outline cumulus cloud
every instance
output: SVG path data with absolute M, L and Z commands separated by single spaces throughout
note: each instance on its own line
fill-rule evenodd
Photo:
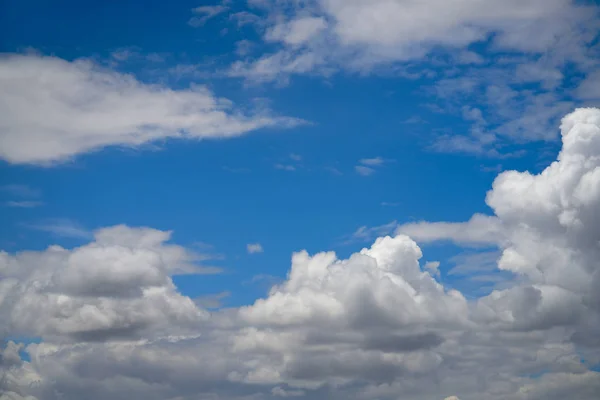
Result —
M 234 137 L 264 127 L 296 125 L 299 121 L 289 118 L 275 117 L 265 110 L 244 114 L 235 108 L 228 100 L 215 97 L 206 87 L 195 85 L 188 89 L 174 90 L 164 86 L 147 84 L 139 81 L 134 77 L 103 68 L 88 60 L 67 61 L 56 57 L 8 54 L 0 58 L 0 158 L 14 164 L 37 164 L 46 165 L 66 161 L 78 155 L 111 146 L 137 147 L 166 138 L 193 139 Z
M 0 287 L 0 312 L 3 322 L 3 335 L 29 335 L 60 340 L 104 340 L 121 337 L 139 337 L 159 332 L 167 323 L 194 324 L 206 318 L 208 313 L 196 307 L 192 301 L 178 293 L 170 278 L 175 273 L 201 273 L 202 269 L 194 265 L 194 254 L 181 247 L 165 243 L 170 238 L 170 233 L 147 228 L 130 228 L 126 226 L 115 226 L 94 231 L 94 241 L 71 250 L 53 245 L 43 251 L 28 251 L 12 254 L 0 252 L 0 275 L 2 279 Z
M 41 336 L 43 342 L 24 346 L 12 341 L 3 347 L 0 366 L 7 377 L 0 388 L 17 400 L 31 395 L 40 400 L 89 398 L 206 399 L 216 398 L 237 399 L 305 396 L 316 399 L 406 399 L 517 400 L 574 398 L 580 400 L 596 400 L 600 379 L 593 367 L 600 363 L 599 251 L 600 161 L 600 109 L 580 109 L 562 119 L 563 149 L 555 162 L 539 174 L 506 170 L 497 177 L 485 200 L 496 215 L 476 217 L 465 223 L 418 225 L 416 241 L 403 234 L 380 237 L 370 246 L 342 259 L 332 252 L 310 254 L 304 250 L 294 253 L 287 278 L 250 305 L 207 313 L 190 299 L 178 293 L 169 276 L 197 270 L 192 252 L 169 242 L 170 232 L 120 226 L 97 230 L 91 243 L 69 250 L 54 246 L 45 250 L 0 255 L 0 318 L 9 322 L 3 334 Z M 421 262 L 419 241 L 452 240 L 458 243 L 483 243 L 499 248 L 485 257 L 486 269 L 493 253 L 497 269 L 513 272 L 519 278 L 483 297 L 468 300 L 460 291 L 446 287 L 432 276 L 439 265 Z M 21 351 L 29 353 L 29 360 L 20 359 Z

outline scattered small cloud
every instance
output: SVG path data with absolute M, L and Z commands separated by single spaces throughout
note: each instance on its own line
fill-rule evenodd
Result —
M 247 252 L 250 254 L 263 253 L 264 251 L 262 245 L 259 243 L 256 243 L 252 244 L 247 244 L 246 249 L 247 247 Z
M 355 165 L 355 170 L 359 175 L 366 176 L 372 175 L 375 171 L 373 168 L 368 167 L 361 165 L 357 165 L 356 167 Z
M 340 176 L 344 174 L 337 168 L 328 166 L 324 168 L 325 170 L 334 175 L 337 175 Z
M 359 165 L 355 166 L 355 171 L 359 174 L 363 176 L 367 176 L 371 175 L 375 172 L 375 168 L 380 167 L 386 163 L 394 161 L 395 160 L 387 160 L 380 157 L 376 157 L 372 158 L 364 158 L 359 160 Z
M 374 157 L 376 158 L 367 158 L 359 160 L 359 163 L 364 165 L 371 166 L 379 166 L 383 164 L 385 162 L 383 158 L 379 157 Z
M 188 21 L 189 25 L 193 27 L 200 27 L 206 24 L 207 21 L 221 14 L 230 8 L 222 5 L 215 5 L 213 6 L 202 6 L 192 9 L 192 12 L 197 15 L 193 17 Z
M 346 244 L 350 244 L 358 241 L 361 242 L 368 242 L 373 240 L 378 237 L 389 235 L 394 233 L 398 226 L 398 222 L 394 220 L 389 223 L 378 226 L 373 227 L 361 226 L 353 233 L 342 243 Z
M 420 116 L 416 115 L 414 116 L 412 116 L 401 122 L 404 124 L 422 124 L 429 123 Z
M 334 175 L 337 175 L 340 176 L 344 174 L 337 168 L 329 166 L 323 168 L 325 169 L 325 170 Z
M 244 26 L 249 25 L 258 24 L 261 20 L 259 16 L 246 11 L 240 11 L 242 12 L 237 12 L 230 15 L 229 18 L 230 21 L 235 21 L 239 29 Z
M 30 201 L 24 200 L 26 201 L 8 201 L 4 203 L 6 207 L 21 208 L 33 208 L 38 207 L 43 205 L 44 203 L 40 201 Z
M 296 161 L 302 161 L 302 156 L 299 155 L 294 153 L 291 153 L 289 157 L 293 160 Z
M 296 169 L 296 167 L 292 165 L 286 164 L 282 164 L 278 163 L 274 165 L 275 169 L 283 170 L 288 171 L 295 171 Z
M 248 168 L 242 167 L 231 167 L 225 166 L 224 165 L 223 170 L 233 173 L 248 173 L 252 171 Z
M 36 198 L 40 196 L 40 191 L 31 187 L 27 185 L 19 184 L 10 184 L 6 185 L 0 186 L 0 191 L 4 192 L 13 196 L 25 198 Z
M 503 167 L 502 166 L 501 164 L 498 164 L 490 166 L 482 165 L 480 166 L 480 170 L 483 172 L 490 172 L 497 173 L 501 172 Z
M 380 205 L 384 207 L 396 207 L 400 205 L 400 203 L 396 202 L 384 202 L 386 201 L 380 203 Z

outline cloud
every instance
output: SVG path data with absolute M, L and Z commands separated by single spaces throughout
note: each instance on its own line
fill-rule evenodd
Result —
M 556 37 L 569 38 L 571 56 L 586 40 L 591 41 L 590 34 L 594 29 L 593 18 L 598 10 L 591 6 L 585 7 L 568 0 L 530 0 L 525 2 L 513 0 L 501 7 L 492 0 L 483 1 L 476 4 L 468 0 L 458 0 L 451 3 L 441 0 L 429 0 L 421 2 L 392 2 L 384 0 L 347 2 L 342 0 L 313 0 L 296 7 L 274 1 L 252 1 L 251 4 L 261 8 L 273 18 L 268 19 L 270 25 L 264 34 L 264 41 L 281 43 L 285 53 L 307 54 L 311 52 L 335 67 L 358 70 L 370 69 L 377 65 L 398 61 L 408 61 L 422 58 L 436 48 L 459 50 L 456 61 L 463 64 L 482 64 L 483 60 L 478 54 L 465 50 L 469 45 L 491 39 L 493 48 L 517 52 L 542 53 L 557 49 Z
M 363 176 L 367 176 L 371 175 L 375 172 L 377 167 L 381 167 L 385 163 L 394 160 L 386 160 L 380 157 L 375 157 L 373 158 L 364 158 L 359 160 L 359 165 L 355 166 L 355 171 L 359 174 Z
M 600 109 L 579 109 L 563 118 L 561 128 L 563 147 L 555 162 L 539 173 L 506 171 L 498 175 L 485 199 L 494 216 L 475 215 L 467 222 L 403 224 L 400 229 L 413 230 L 420 240 L 401 235 L 378 237 L 371 245 L 342 258 L 332 251 L 310 254 L 305 250 L 293 253 L 287 277 L 250 304 L 209 313 L 176 290 L 171 275 L 196 271 L 195 255 L 186 248 L 169 243 L 171 232 L 122 226 L 99 229 L 87 244 L 71 249 L 51 245 L 47 250 L 0 254 L 0 318 L 3 337 L 41 337 L 43 341 L 25 346 L 9 340 L 0 353 L 1 390 L 18 399 L 90 398 L 95 399 L 254 399 L 301 395 L 313 399 L 451 399 L 512 400 L 561 399 L 596 400 L 600 374 L 593 369 L 600 363 L 599 231 L 600 177 Z M 498 250 L 455 259 L 456 275 L 467 276 L 474 271 L 507 271 L 520 277 L 486 295 L 470 299 L 434 278 L 434 263 L 421 263 L 422 251 L 417 241 L 451 240 L 459 244 L 484 244 Z M 29 360 L 20 358 L 24 350 Z
M 40 191 L 31 187 L 27 185 L 15 184 L 6 185 L 0 186 L 0 191 L 7 193 L 13 196 L 25 198 L 36 198 L 41 195 Z
M 378 237 L 383 236 L 391 235 L 398 226 L 397 221 L 391 221 L 389 223 L 373 227 L 361 226 L 354 232 L 352 234 L 347 242 L 348 243 L 355 241 L 361 241 L 366 242 L 371 241 Z
M 361 165 L 358 165 L 354 167 L 355 171 L 360 175 L 364 176 L 368 176 L 372 175 L 375 171 L 375 169 Z
M 256 243 L 252 244 L 247 244 L 246 249 L 247 247 L 247 252 L 250 254 L 262 253 L 264 251 L 262 245 L 259 243 Z
M 40 201 L 8 201 L 4 203 L 6 207 L 21 208 L 33 208 L 38 207 L 43 205 L 44 203 Z
M 434 241 L 447 240 L 461 244 L 484 245 L 495 245 L 501 243 L 504 239 L 504 234 L 502 224 L 500 220 L 496 218 L 480 214 L 475 214 L 468 222 L 420 222 L 403 224 L 397 228 L 397 233 L 409 235 L 417 241 L 425 243 Z
M 228 7 L 221 5 L 215 5 L 213 6 L 200 6 L 193 9 L 192 10 L 193 13 L 198 15 L 191 18 L 188 22 L 189 25 L 193 27 L 200 27 L 206 24 L 207 21 L 223 13 L 229 9 Z
M 275 169 L 283 170 L 288 171 L 295 171 L 296 169 L 296 167 L 292 165 L 286 164 L 282 164 L 278 163 L 274 165 Z
M 90 239 L 93 235 L 91 231 L 83 227 L 77 223 L 68 219 L 48 219 L 40 222 L 23 224 L 26 228 L 49 233 L 55 236 L 79 239 Z
M 215 97 L 207 88 L 195 85 L 188 89 L 175 90 L 162 86 L 143 83 L 133 77 L 103 68 L 87 60 L 68 61 L 54 57 L 9 54 L 0 57 L 0 158 L 15 164 L 49 165 L 67 161 L 78 155 L 111 146 L 139 147 L 166 138 L 193 139 L 234 137 L 256 129 L 272 126 L 293 126 L 300 121 L 288 118 L 274 117 L 267 111 L 259 111 L 251 115 L 245 115 L 235 109 L 229 101 Z
M 0 314 L 5 322 L 2 335 L 30 335 L 62 341 L 66 340 L 85 341 L 104 341 L 117 338 L 144 337 L 157 333 L 169 323 L 187 324 L 192 325 L 206 318 L 208 314 L 195 306 L 191 300 L 178 293 L 170 278 L 171 274 L 203 272 L 194 265 L 195 258 L 194 254 L 179 246 L 164 243 L 170 239 L 170 233 L 147 228 L 131 228 L 122 225 L 95 231 L 93 242 L 70 250 L 57 246 L 51 246 L 45 250 L 21 252 L 16 254 L 0 253 L 0 269 L 4 283 L 2 287 L 3 301 L 0 305 Z
M 367 158 L 359 160 L 359 163 L 369 166 L 378 166 L 382 165 L 385 161 L 380 157 L 376 157 L 374 158 Z
M 437 152 L 467 154 L 492 158 L 518 157 L 524 154 L 510 145 L 536 141 L 553 141 L 557 139 L 555 128 L 559 119 L 582 102 L 597 98 L 598 49 L 594 45 L 599 25 L 600 8 L 596 4 L 571 0 L 511 0 L 500 4 L 493 0 L 474 1 L 468 0 L 429 0 L 417 2 L 379 0 L 369 1 L 312 0 L 300 2 L 249 1 L 258 10 L 253 23 L 263 42 L 265 51 L 236 59 L 225 73 L 230 76 L 244 78 L 247 83 L 258 84 L 268 82 L 288 84 L 292 75 L 307 75 L 327 78 L 340 71 L 364 76 L 374 74 L 423 80 L 420 95 L 425 103 L 434 101 L 436 109 L 448 114 L 461 115 L 464 104 L 480 104 L 482 118 L 475 121 L 465 118 L 466 128 L 439 135 L 429 133 L 429 149 Z M 422 129 L 423 119 L 410 118 L 411 130 Z M 579 72 L 572 75 L 569 65 Z M 477 53 L 471 49 L 475 43 L 478 47 Z

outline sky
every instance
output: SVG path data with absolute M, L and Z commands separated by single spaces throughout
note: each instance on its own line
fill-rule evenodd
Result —
M 354 0 L 90 1 L 4 1 L 0 2 L 0 344 L 0 400 L 108 399 L 193 400 L 266 400 L 279 398 L 408 400 L 597 399 L 600 390 L 600 73 L 600 3 L 586 0 Z

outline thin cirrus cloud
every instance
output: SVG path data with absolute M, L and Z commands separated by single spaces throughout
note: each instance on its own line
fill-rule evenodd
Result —
M 88 60 L 67 61 L 56 57 L 6 54 L 0 58 L 0 158 L 14 164 L 52 165 L 70 160 L 78 155 L 111 146 L 137 147 L 162 139 L 189 139 L 230 138 L 265 127 L 287 128 L 303 123 L 298 119 L 274 116 L 267 110 L 258 110 L 250 115 L 241 113 L 228 100 L 216 97 L 205 87 L 195 86 L 182 90 L 175 90 L 162 86 L 143 83 L 130 76 L 101 67 Z

